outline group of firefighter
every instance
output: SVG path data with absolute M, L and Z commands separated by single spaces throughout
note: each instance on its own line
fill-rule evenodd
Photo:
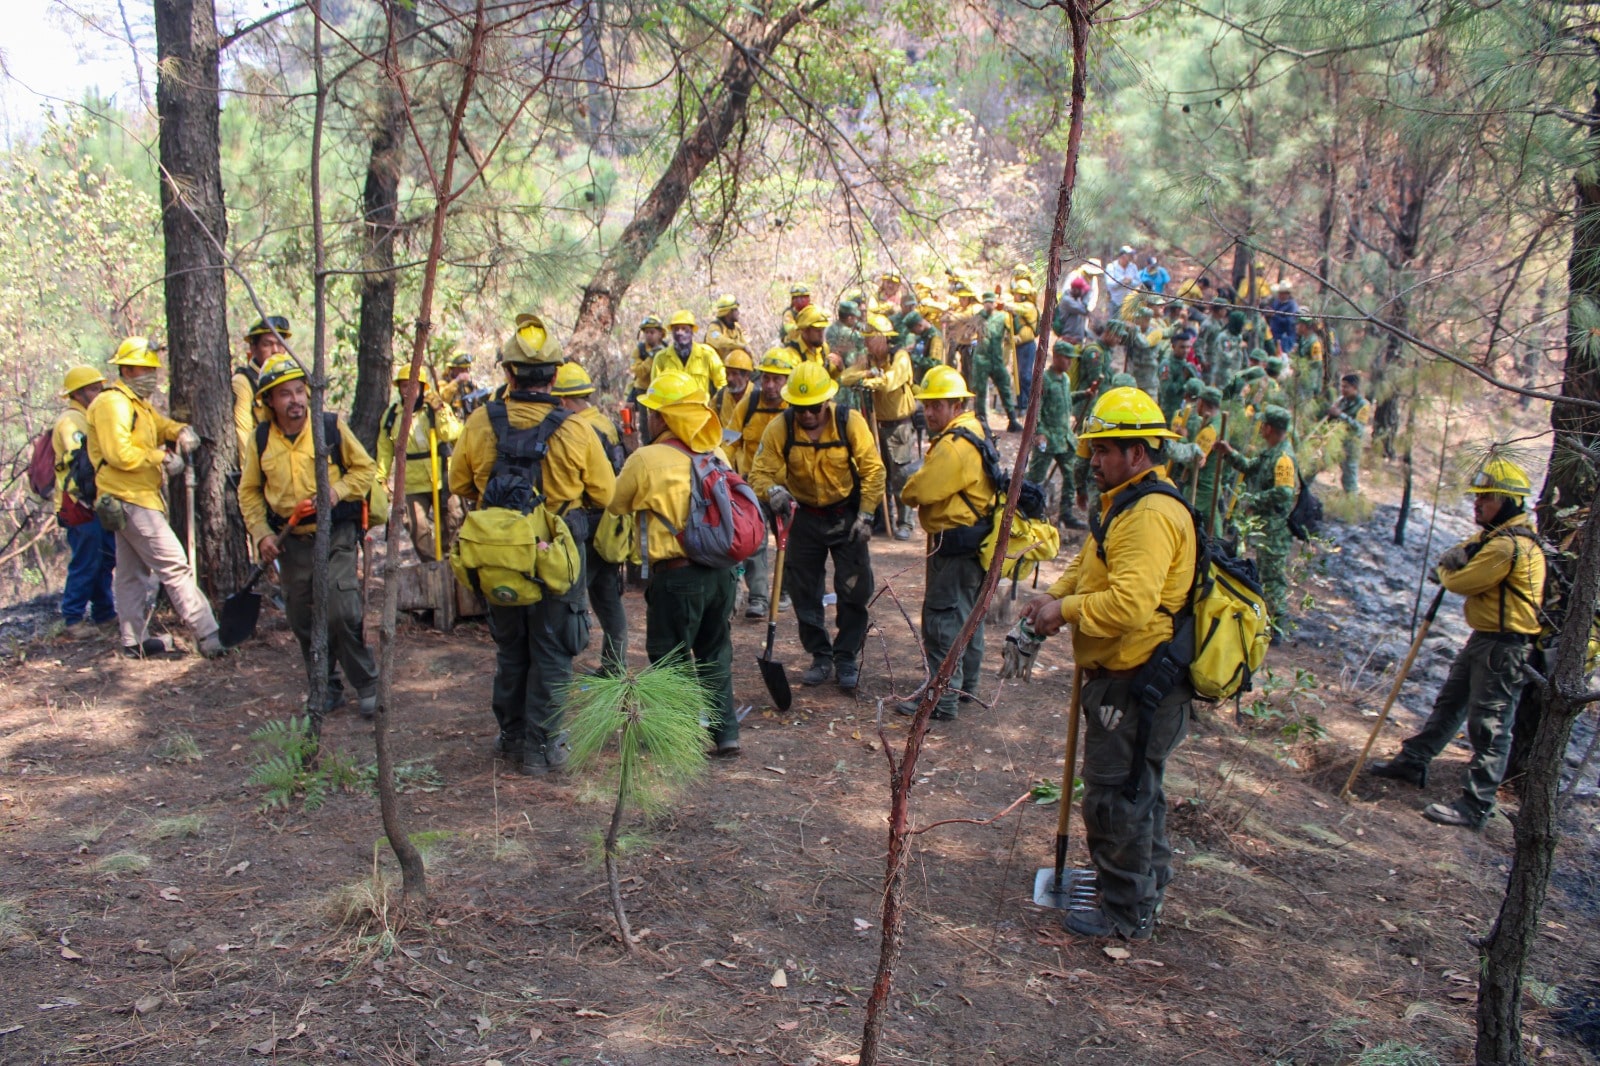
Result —
M 339 416 L 326 415 L 330 532 L 327 712 L 342 703 L 347 681 L 364 716 L 377 712 L 377 670 L 363 630 L 358 553 L 375 494 L 404 455 L 403 513 L 411 543 L 423 562 L 444 558 L 464 510 L 502 501 L 519 475 L 583 545 L 581 578 L 530 605 L 486 605 L 497 658 L 492 690 L 496 755 L 531 777 L 560 773 L 567 759 L 559 696 L 599 622 L 602 672 L 627 668 L 626 557 L 603 549 L 597 530 L 632 529 L 634 558 L 644 564 L 647 660 L 686 653 L 708 691 L 708 749 L 725 758 L 741 751 L 730 664 L 740 581 L 749 620 L 791 609 L 808 659 L 800 683 L 858 689 L 873 596 L 873 538 L 927 538 L 920 636 L 927 663 L 942 662 L 975 610 L 984 576 L 978 545 L 1002 499 L 986 395 L 992 385 L 1008 433 L 1019 433 L 1029 405 L 1011 390 L 1032 386 L 1041 313 L 1032 271 L 1019 265 L 1008 281 L 981 293 L 954 271 L 941 289 L 885 271 L 873 292 L 848 292 L 830 316 L 797 284 L 770 343 L 749 336 L 733 296 L 718 299 L 703 331 L 691 311 L 642 319 L 616 421 L 595 403 L 596 385 L 538 314 L 517 314 L 494 360 L 494 381 L 480 387 L 468 352 L 448 351 L 437 387 L 402 368 L 372 456 Z M 1090 530 L 1064 573 L 1020 612 L 1040 639 L 1069 626 L 1085 718 L 1083 815 L 1095 873 L 1092 896 L 1065 913 L 1066 928 L 1085 936 L 1149 937 L 1172 875 L 1162 785 L 1165 761 L 1187 733 L 1194 695 L 1183 677 L 1152 698 L 1133 683 L 1190 596 L 1199 534 L 1253 543 L 1275 630 L 1287 626 L 1287 520 L 1300 490 L 1295 434 L 1332 434 L 1348 491 L 1354 492 L 1368 407 L 1355 374 L 1342 376 L 1337 400 L 1324 395 L 1325 330 L 1307 316 L 1278 331 L 1282 291 L 1210 291 L 1198 278 L 1170 297 L 1147 283 L 1126 284 L 1131 247 L 1105 267 L 1093 259 L 1069 273 L 1057 306 L 1028 468 L 1030 481 L 1059 483 L 1059 526 Z M 173 641 L 148 629 L 158 585 L 206 657 L 225 653 L 216 618 L 167 519 L 165 490 L 204 442 L 151 405 L 160 359 L 148 341 L 132 336 L 110 358 L 111 378 L 87 365 L 67 372 L 56 442 L 60 512 L 73 552 L 62 614 L 74 636 L 115 623 L 123 654 L 144 658 L 174 651 Z M 1470 487 L 1482 533 L 1441 557 L 1437 579 L 1465 597 L 1474 635 L 1457 658 L 1425 729 L 1372 772 L 1425 785 L 1428 766 L 1468 718 L 1474 756 L 1459 800 L 1426 808 L 1430 820 L 1479 828 L 1489 818 L 1509 747 L 1509 714 L 1522 684 L 1521 662 L 1538 627 L 1545 558 L 1529 536 L 1527 473 L 1500 457 L 1479 470 Z M 290 352 L 291 322 L 274 315 L 246 331 L 247 356 L 234 375 L 238 502 L 256 557 L 275 568 L 288 621 L 309 664 L 317 474 L 306 371 Z M 684 547 L 707 455 L 744 479 L 788 555 L 779 585 L 767 543 L 736 566 L 709 566 Z M 981 617 L 930 716 L 947 723 L 978 696 L 986 640 Z M 1118 496 L 1132 492 L 1138 500 L 1101 527 Z M 1144 491 L 1157 481 L 1177 486 L 1179 494 Z M 831 567 L 833 621 L 824 587 Z M 894 705 L 914 716 L 919 699 Z

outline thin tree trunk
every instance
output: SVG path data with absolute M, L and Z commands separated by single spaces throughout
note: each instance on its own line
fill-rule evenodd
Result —
M 156 0 L 154 6 L 158 53 L 157 99 L 165 278 L 164 289 L 171 375 L 170 410 L 174 418 L 192 424 L 206 445 L 194 456 L 197 475 L 197 567 L 212 594 L 232 592 L 247 569 L 246 535 L 228 476 L 238 463 L 236 432 L 233 425 L 224 254 L 227 227 L 220 167 L 218 41 L 213 0 Z M 172 515 L 182 529 L 180 508 Z
M 617 845 L 622 820 L 631 785 L 628 775 L 628 762 L 623 760 L 617 798 L 604 842 L 604 862 L 608 885 L 609 895 L 623 946 L 631 955 L 635 950 L 635 942 L 626 913 L 620 885 L 620 878 L 616 858 Z
M 730 43 L 718 81 L 705 95 L 694 129 L 679 142 L 665 170 L 650 190 L 584 290 L 572 336 L 570 355 L 588 366 L 603 389 L 610 383 L 609 367 L 617 365 L 620 354 L 612 335 L 619 305 L 635 277 L 688 198 L 693 183 L 726 146 L 731 135 L 747 111 L 761 65 L 770 59 L 775 49 L 803 18 L 824 6 L 829 0 L 804 0 L 775 20 L 750 26 L 754 40 L 736 47 Z
M 1557 789 L 1573 724 L 1586 706 L 1580 699 L 1588 672 L 1585 663 L 1589 632 L 1600 593 L 1600 496 L 1591 500 L 1587 517 L 1579 533 L 1573 585 L 1553 667 L 1545 683 L 1544 710 L 1529 757 L 1515 833 L 1515 850 L 1504 901 L 1493 929 L 1481 945 L 1475 1062 L 1481 1066 L 1521 1066 L 1523 1062 L 1521 1005 L 1525 969 L 1540 931 L 1540 916 L 1548 889 L 1558 835 Z
M 1001 535 L 975 607 L 923 693 L 898 763 L 889 744 L 884 744 L 891 768 L 891 803 L 881 919 L 880 955 L 866 1011 L 858 1066 L 877 1066 L 896 968 L 903 943 L 905 916 L 905 880 L 913 835 L 909 819 L 910 798 L 918 759 L 934 706 L 947 688 L 957 662 L 987 612 L 1004 566 L 1010 527 L 1022 485 L 1027 449 L 1019 451 L 1001 519 Z M 1059 278 L 1060 254 L 1070 218 L 1083 130 L 1083 115 L 1087 92 L 1088 0 L 1065 0 L 1073 46 L 1069 139 L 1049 249 L 1045 307 L 1054 307 Z M 1042 390 L 1042 371 L 1036 370 L 1021 439 L 1033 440 Z M 1049 316 L 1041 320 L 1040 348 L 1049 349 Z
M 325 231 L 322 207 L 321 158 L 327 99 L 322 50 L 322 0 L 310 0 L 313 28 L 314 115 L 310 152 L 309 184 L 312 230 L 313 306 L 313 360 L 309 391 L 316 495 L 316 528 L 313 536 L 312 619 L 308 668 L 309 716 L 312 734 L 320 743 L 329 665 L 327 597 L 329 585 L 329 557 L 332 535 L 329 462 L 330 448 L 343 445 L 336 439 L 330 441 L 323 419 L 326 378 L 326 344 L 327 288 Z
M 383 272 L 363 275 L 357 335 L 357 379 L 350 422 L 353 431 L 369 451 L 375 449 L 382 414 L 387 406 L 392 386 L 393 351 L 396 335 L 395 308 L 397 281 L 394 249 L 399 230 L 398 191 L 403 164 L 406 121 L 404 100 L 389 76 L 378 84 L 376 116 L 370 136 L 369 160 L 362 193 L 365 225 L 364 269 Z M 401 53 L 417 32 L 416 6 L 403 0 L 383 0 L 387 30 L 385 65 L 390 71 L 399 67 Z

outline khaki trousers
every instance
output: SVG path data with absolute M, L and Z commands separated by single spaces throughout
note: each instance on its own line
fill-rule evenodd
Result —
M 198 641 L 216 634 L 218 627 L 211 606 L 198 588 L 195 576 L 189 567 L 186 552 L 161 511 L 122 502 L 128 524 L 116 533 L 116 572 L 114 588 L 122 645 L 129 648 L 140 645 L 148 636 L 146 598 L 158 584 L 166 590 L 169 601 Z

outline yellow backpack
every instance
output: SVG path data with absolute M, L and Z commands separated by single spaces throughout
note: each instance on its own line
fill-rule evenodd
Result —
M 542 504 L 534 506 L 526 515 L 505 507 L 486 507 L 469 512 L 451 550 L 450 563 L 458 579 L 475 590 L 492 606 L 528 606 L 539 603 L 546 593 L 560 597 L 569 591 L 581 572 L 582 552 L 565 520 L 552 517 Z
M 1019 510 L 1013 514 L 1006 558 L 1000 577 L 1021 581 L 1029 578 L 1042 562 L 1056 558 L 1060 548 L 1060 533 L 1057 527 L 1047 520 L 1027 517 Z M 993 513 L 991 527 L 979 549 L 978 562 L 986 572 L 992 563 L 1002 524 L 1004 501 L 1002 497 Z
M 638 542 L 636 521 L 632 515 L 615 515 L 607 513 L 602 515 L 594 532 L 593 544 L 597 554 L 607 563 L 621 564 L 630 562 L 636 565 L 643 564 Z

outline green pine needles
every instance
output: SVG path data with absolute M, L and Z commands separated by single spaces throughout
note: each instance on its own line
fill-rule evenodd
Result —
M 616 738 L 616 754 L 614 762 L 616 800 L 602 848 L 612 904 L 623 946 L 631 953 L 636 946 L 623 905 L 617 865 L 622 818 L 629 805 L 649 813 L 663 806 L 677 790 L 697 777 L 705 767 L 707 734 L 701 720 L 712 703 L 691 662 L 682 654 L 674 654 L 641 672 L 612 677 L 576 677 L 562 695 L 568 727 L 571 762 L 576 769 L 595 764 Z

